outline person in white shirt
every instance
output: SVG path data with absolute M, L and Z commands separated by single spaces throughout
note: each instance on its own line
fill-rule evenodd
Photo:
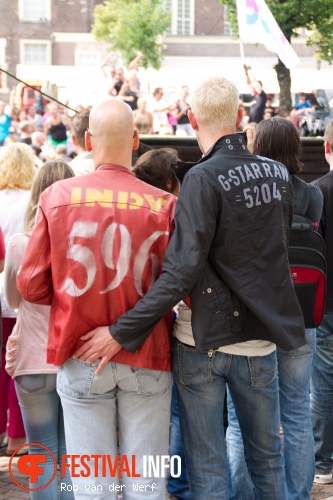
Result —
M 94 166 L 93 153 L 86 150 L 85 145 L 85 133 L 89 126 L 89 117 L 90 111 L 86 110 L 75 115 L 72 122 L 72 138 L 75 152 L 77 156 L 69 163 L 70 166 L 73 170 L 76 176 L 78 176 L 93 172 L 95 170 Z
M 35 130 L 38 131 L 43 131 L 44 124 L 43 123 L 43 119 L 41 115 L 37 113 L 36 112 L 36 105 L 32 105 L 28 107 L 27 118 L 32 125 L 33 125 Z
M 153 132 L 157 134 L 164 135 L 170 129 L 168 133 L 173 134 L 173 130 L 171 125 L 169 125 L 167 111 L 171 111 L 175 108 L 175 104 L 168 104 L 163 98 L 164 93 L 162 87 L 157 87 L 153 92 L 153 97 L 147 106 L 147 110 L 153 115 Z

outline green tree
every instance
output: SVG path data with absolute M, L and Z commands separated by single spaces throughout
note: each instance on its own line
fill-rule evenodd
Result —
M 136 57 L 139 50 L 143 53 L 142 65 L 146 68 L 150 66 L 156 69 L 160 68 L 162 57 L 162 51 L 163 45 L 162 36 L 169 26 L 171 21 L 170 14 L 166 12 L 160 0 L 106 0 L 103 4 L 97 5 L 94 10 L 94 20 L 92 31 L 97 40 L 110 42 L 114 50 L 118 51 L 127 64 Z
M 316 58 L 324 60 L 330 63 L 333 63 L 333 17 L 331 13 L 332 7 L 332 0 L 265 0 L 267 4 L 289 42 L 292 36 L 297 36 L 297 28 L 306 28 L 312 32 L 307 41 L 307 45 L 316 45 Z M 291 82 L 290 71 L 279 59 L 275 67 L 280 88 L 280 107 L 283 113 L 291 110 L 292 105 L 291 96 Z M 230 23 L 236 34 L 238 31 L 236 6 L 235 0 L 217 0 L 228 7 L 228 14 Z

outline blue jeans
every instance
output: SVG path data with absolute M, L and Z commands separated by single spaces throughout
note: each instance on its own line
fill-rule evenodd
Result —
M 316 350 L 313 361 L 311 387 L 311 408 L 315 446 L 315 454 L 316 470 L 327 472 L 331 472 L 333 463 L 332 457 L 333 449 L 333 312 L 325 313 L 321 324 L 317 329 L 317 337 Z
M 305 500 L 310 499 L 315 470 L 314 455 L 314 442 L 310 410 L 310 382 L 312 362 L 315 349 L 316 335 L 315 329 L 306 329 L 307 344 L 297 349 L 286 351 L 278 348 L 277 352 L 281 419 L 284 435 L 284 453 L 288 494 L 288 500 Z M 229 427 L 227 432 L 228 452 L 231 482 L 231 492 L 230 499 L 245 500 L 252 500 L 254 496 L 254 489 L 245 462 L 243 450 L 242 438 L 232 401 L 228 397 Z
M 229 498 L 229 473 L 224 432 L 223 409 L 227 382 L 233 399 L 244 438 L 245 453 L 258 500 L 285 500 L 287 496 L 283 459 L 279 434 L 279 407 L 276 353 L 260 357 L 234 356 L 211 350 L 207 351 L 199 351 L 176 340 L 173 346 L 173 369 L 178 392 L 179 415 L 189 477 L 191 500 L 225 500 Z
M 255 489 L 248 470 L 244 454 L 244 448 L 242 436 L 235 410 L 229 391 L 228 392 L 228 426 L 226 434 L 230 480 L 230 485 L 229 500 L 255 500 Z
M 128 458 L 132 474 L 131 458 L 134 454 L 136 463 L 135 470 L 141 477 L 133 477 L 126 473 L 122 475 L 123 497 L 127 500 L 159 500 L 165 496 L 165 479 L 162 474 L 158 477 L 143 477 L 143 455 L 150 455 L 159 458 L 168 454 L 172 377 L 170 372 L 141 368 L 110 362 L 106 366 L 100 375 L 94 375 L 99 362 L 88 363 L 80 360 L 70 359 L 58 370 L 57 388 L 63 405 L 67 450 L 70 455 L 110 455 L 114 463 L 117 453 Z M 117 500 L 118 477 L 113 477 L 108 468 L 104 478 L 100 461 L 97 476 L 93 471 L 86 477 L 73 477 L 73 484 L 79 488 L 75 495 L 75 500 L 90 499 L 100 499 Z M 117 449 L 117 426 L 119 431 L 119 453 Z M 135 490 L 136 485 L 143 487 L 143 491 Z M 96 490 L 96 484 L 101 487 Z
M 172 456 L 176 455 L 180 457 L 182 468 L 180 477 L 174 477 L 169 473 L 167 484 L 167 491 L 178 499 L 181 500 L 190 500 L 190 495 L 188 477 L 185 459 L 185 455 L 181 435 L 179 418 L 177 394 L 176 387 L 174 383 L 172 390 L 171 417 L 170 443 L 169 446 L 169 455 Z M 178 470 L 176 474 L 178 476 Z
M 61 463 L 61 456 L 66 453 L 63 417 L 62 409 L 59 397 L 56 391 L 56 374 L 33 374 L 31 375 L 24 375 L 15 377 L 15 385 L 21 410 L 26 432 L 27 441 L 42 444 L 48 448 L 55 456 L 57 463 Z M 39 491 L 31 491 L 30 496 L 31 500 L 56 500 L 59 498 L 58 485 L 58 480 L 56 476 L 49 486 Z M 47 452 L 47 461 L 44 466 L 44 474 L 38 477 L 38 483 L 31 483 L 30 488 L 36 488 L 45 484 L 51 478 L 54 471 L 54 463 L 49 454 Z M 60 496 L 61 500 L 67 500 L 74 499 L 73 491 L 61 491 Z M 29 454 L 40 454 L 42 448 L 38 447 L 29 446 Z M 68 473 L 67 478 L 62 478 L 62 482 L 71 485 L 71 480 Z

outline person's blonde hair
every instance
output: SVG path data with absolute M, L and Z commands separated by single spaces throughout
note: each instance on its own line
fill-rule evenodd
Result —
M 60 180 L 76 176 L 75 175 L 72 169 L 68 164 L 61 160 L 53 160 L 45 163 L 39 170 L 32 187 L 30 197 L 25 216 L 24 229 L 25 234 L 29 236 L 31 233 L 35 224 L 36 215 L 38 209 L 40 196 L 42 192 L 54 183 Z
M 199 124 L 202 124 L 207 130 L 212 132 L 226 128 L 235 127 L 239 105 L 239 93 L 235 85 L 230 81 L 219 75 L 214 77 L 210 77 L 201 83 L 194 91 L 191 98 L 191 108 Z
M 34 164 L 34 156 L 31 147 L 24 143 L 10 143 L 0 149 L 0 190 L 7 189 L 25 189 L 27 190 L 31 188 L 37 170 Z
M 324 136 L 324 141 L 327 141 L 332 151 L 333 149 L 333 119 L 330 119 L 325 129 Z

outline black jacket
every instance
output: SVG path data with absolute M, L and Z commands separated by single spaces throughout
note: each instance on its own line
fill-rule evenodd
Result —
M 327 312 L 333 312 L 333 171 L 331 171 L 327 174 L 313 182 L 321 191 L 323 195 L 324 201 L 322 214 L 320 222 L 319 231 L 325 241 L 327 270 L 327 296 L 325 310 Z
M 286 166 L 271 160 L 250 155 L 241 135 L 223 136 L 204 157 L 185 174 L 176 209 L 175 228 L 163 261 L 162 274 L 145 296 L 110 328 L 111 335 L 129 351 L 135 352 L 149 334 L 159 319 L 179 301 L 190 294 L 192 310 L 192 325 L 196 348 L 210 349 L 245 341 L 259 339 L 271 341 L 286 350 L 299 347 L 306 342 L 302 315 L 294 290 L 289 271 L 287 248 L 293 213 L 292 186 Z

